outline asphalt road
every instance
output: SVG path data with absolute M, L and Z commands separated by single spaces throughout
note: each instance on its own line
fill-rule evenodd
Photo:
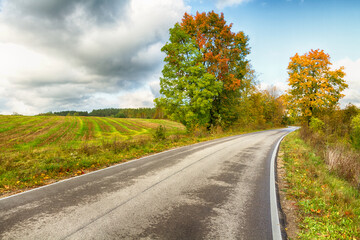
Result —
M 272 233 L 269 190 L 270 160 L 277 141 L 292 129 L 272 130 L 224 138 L 180 148 L 105 169 L 0 200 L 0 239 L 258 239 L 272 239 Z

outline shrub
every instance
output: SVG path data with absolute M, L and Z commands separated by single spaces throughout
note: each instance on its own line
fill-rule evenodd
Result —
M 360 114 L 358 114 L 358 115 L 352 118 L 351 123 L 351 140 L 352 144 L 356 149 L 360 149 Z
M 154 133 L 152 134 L 154 139 L 157 141 L 161 140 L 165 140 L 166 138 L 166 129 L 163 125 L 159 125 L 156 129 Z
M 202 126 L 198 126 L 194 128 L 192 132 L 193 136 L 197 138 L 202 138 L 208 136 L 209 132 L 206 127 Z
M 178 134 L 173 134 L 175 135 L 170 135 L 169 138 L 172 142 L 178 142 L 182 137 L 182 136 Z
M 99 151 L 99 147 L 91 144 L 89 142 L 85 141 L 80 147 L 78 150 L 78 152 L 85 154 L 89 156 L 95 154 Z
M 315 117 L 313 117 L 310 119 L 310 123 L 309 125 L 310 129 L 312 132 L 321 133 L 323 130 L 325 125 L 323 121 Z
M 218 125 L 214 126 L 211 126 L 210 130 L 211 132 L 211 134 L 215 135 L 219 134 L 223 134 L 224 132 L 222 127 Z

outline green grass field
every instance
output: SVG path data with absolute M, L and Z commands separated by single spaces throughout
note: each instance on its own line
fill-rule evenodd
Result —
M 165 127 L 167 136 L 178 136 L 186 133 L 183 125 L 169 120 L 147 119 L 127 119 L 96 117 L 54 116 L 0 116 L 0 194 L 4 195 L 29 188 L 43 185 L 61 179 L 104 167 L 141 156 L 169 148 L 171 144 L 175 146 L 174 142 L 165 141 L 161 142 L 152 141 L 152 135 L 160 124 Z M 179 137 L 171 138 L 179 140 Z

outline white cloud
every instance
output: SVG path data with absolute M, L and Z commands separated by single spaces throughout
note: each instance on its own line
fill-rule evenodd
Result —
M 130 108 L 149 107 L 153 107 L 154 105 L 153 101 L 154 97 L 154 95 L 147 89 L 138 89 L 137 91 L 131 92 L 126 93 L 118 97 L 120 105 L 120 107 L 125 108 Z
M 282 82 L 276 82 L 272 84 L 267 83 L 263 82 L 259 84 L 259 85 L 260 90 L 269 90 L 274 87 L 275 87 L 278 92 L 279 96 L 280 95 L 284 94 L 287 89 L 289 88 L 287 84 L 288 83 Z
M 335 62 L 333 66 L 335 68 L 339 68 L 340 66 L 344 66 L 346 75 L 345 77 L 346 83 L 347 83 L 349 87 L 345 90 L 344 91 L 345 97 L 340 101 L 341 105 L 341 106 L 345 106 L 346 104 L 351 103 L 360 107 L 360 59 L 358 59 L 354 61 L 348 58 L 346 58 Z
M 164 57 L 160 50 L 162 46 L 168 39 L 168 29 L 173 26 L 175 22 L 180 21 L 185 11 L 191 10 L 182 0 L 125 0 L 121 1 L 111 0 L 106 1 L 96 0 L 68 0 L 64 1 L 50 0 L 3 0 L 0 15 L 0 63 L 2 70 L 0 74 L 0 92 L 6 101 L 0 101 L 0 114 L 16 111 L 20 113 L 31 114 L 53 110 L 77 109 L 82 110 L 103 107 L 107 107 L 95 100 L 101 96 L 102 102 L 117 101 L 120 95 L 138 88 L 142 88 L 152 82 L 157 81 L 154 76 L 159 77 Z M 147 104 L 149 95 L 155 96 L 147 86 L 148 93 L 143 95 Z M 120 102 L 114 102 L 118 107 Z
M 252 0 L 218 0 L 216 4 L 216 7 L 219 9 L 225 9 L 223 8 L 239 5 L 243 3 L 249 2 Z

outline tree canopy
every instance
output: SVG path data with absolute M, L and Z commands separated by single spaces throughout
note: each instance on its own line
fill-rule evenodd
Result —
M 329 54 L 324 53 L 324 51 L 317 49 L 301 55 L 296 54 L 292 57 L 288 67 L 288 72 L 289 76 L 288 83 L 290 87 L 285 98 L 287 106 L 290 112 L 301 117 L 308 122 L 312 116 L 315 116 L 319 114 L 323 111 L 335 107 L 344 95 L 340 93 L 348 86 L 345 82 L 344 77 L 345 75 L 343 66 L 338 69 L 331 70 L 330 66 L 332 65 Z
M 232 25 L 227 25 L 223 14 L 219 15 L 212 11 L 208 13 L 198 13 L 194 16 L 186 13 L 183 18 L 181 23 L 177 23 L 174 27 L 170 29 L 170 39 L 162 49 L 166 56 L 164 60 L 166 63 L 162 71 L 163 77 L 160 78 L 161 93 L 161 97 L 155 100 L 156 104 L 162 106 L 172 119 L 178 120 L 189 128 L 200 126 L 220 125 L 225 126 L 230 124 L 237 119 L 237 114 L 234 108 L 239 102 L 242 81 L 250 70 L 249 63 L 246 57 L 250 52 L 248 45 L 248 37 L 242 32 L 235 33 L 231 32 Z

